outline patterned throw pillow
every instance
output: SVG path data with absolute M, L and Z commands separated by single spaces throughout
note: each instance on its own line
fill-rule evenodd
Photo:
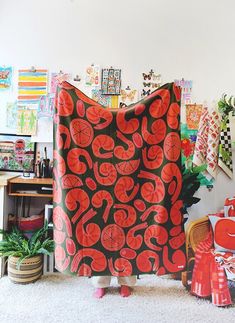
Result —
M 235 217 L 223 217 L 223 218 L 216 216 L 209 216 L 209 217 L 212 227 L 214 235 L 214 246 L 216 251 L 230 252 L 235 253 Z
M 230 197 L 232 198 L 227 198 L 225 201 L 224 206 L 224 210 L 225 216 L 229 216 L 230 217 L 235 216 L 235 197 Z

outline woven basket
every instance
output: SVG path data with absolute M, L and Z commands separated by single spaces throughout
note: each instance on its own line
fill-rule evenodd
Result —
M 42 273 L 43 264 L 42 263 L 43 259 L 42 255 L 38 255 L 26 259 L 22 262 L 19 269 L 17 269 L 17 262 L 20 258 L 12 256 L 8 257 L 8 276 L 12 282 L 20 284 L 25 284 L 32 283 L 39 279 L 41 277 Z

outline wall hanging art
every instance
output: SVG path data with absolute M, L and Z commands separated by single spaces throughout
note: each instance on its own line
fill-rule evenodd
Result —
M 36 134 L 37 118 L 37 107 L 23 106 L 18 106 L 17 115 L 17 131 L 16 129 L 17 134 L 22 135 L 34 135 Z
M 150 73 L 142 73 L 143 80 L 142 85 L 143 87 L 141 91 L 141 98 L 143 98 L 149 95 L 155 90 L 161 86 L 161 74 L 156 74 L 152 69 L 148 72 Z
M 200 119 L 203 109 L 203 105 L 201 104 L 186 104 L 186 122 L 188 129 L 194 130 L 198 130 Z
M 36 150 L 36 144 L 31 142 L 31 136 L 24 136 L 12 134 L 0 134 L 0 170 L 5 171 L 9 171 L 22 172 L 25 170 L 32 172 L 34 171 L 34 165 Z
M 100 66 L 98 65 L 94 65 L 92 64 L 86 68 L 85 85 L 90 86 L 99 86 L 100 84 Z
M 118 95 L 120 94 L 121 86 L 121 69 L 116 69 L 110 68 L 108 69 L 102 69 L 101 84 L 101 90 L 102 94 L 113 95 Z
M 10 88 L 12 83 L 12 71 L 13 71 L 12 67 L 0 67 L 0 91 L 2 90 L 6 90 Z
M 18 104 L 23 104 L 21 105 L 30 104 L 38 104 L 41 96 L 46 95 L 47 93 L 47 70 L 45 69 L 37 69 L 31 68 L 33 69 L 25 69 L 19 70 L 18 81 Z
M 121 107 L 130 105 L 137 102 L 138 100 L 138 91 L 135 89 L 130 89 L 129 86 L 125 89 L 121 89 L 119 99 L 119 106 Z
M 69 81 L 71 78 L 71 74 L 67 73 L 65 73 L 62 71 L 58 72 L 60 73 L 52 72 L 50 78 L 51 78 L 50 87 L 50 94 L 55 94 L 56 92 L 57 86 L 58 84 L 63 82 L 64 81 Z

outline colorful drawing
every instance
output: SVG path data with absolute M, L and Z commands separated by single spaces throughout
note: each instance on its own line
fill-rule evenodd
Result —
M 202 112 L 203 109 L 203 105 L 199 104 L 186 104 L 186 121 L 188 129 L 197 130 L 199 125 L 200 119 Z
M 102 95 L 102 94 L 101 90 L 96 89 L 92 89 L 91 94 L 92 92 L 92 99 L 100 104 L 105 107 L 112 107 L 111 98 L 111 96 L 106 95 Z
M 120 94 L 121 84 L 121 69 L 115 69 L 112 68 L 108 69 L 102 69 L 101 89 L 102 94 L 113 95 L 118 95 Z
M 16 129 L 17 121 L 17 102 L 8 102 L 6 105 L 6 127 L 12 129 Z
M 126 90 L 121 90 L 119 98 L 119 106 L 127 105 L 127 106 L 132 104 L 138 101 L 138 91 L 134 89 L 133 90 L 129 89 L 124 89 Z
M 34 164 L 36 148 L 36 144 L 31 142 L 31 136 L 21 136 L 9 134 L 0 134 L 0 170 L 21 172 L 25 170 L 29 172 L 34 172 Z
M 86 68 L 86 72 L 85 83 L 87 86 L 99 86 L 100 84 L 100 66 L 96 65 L 91 65 Z
M 0 90 L 6 90 L 10 88 L 11 87 L 12 79 L 12 67 L 0 67 Z
M 192 102 L 192 84 L 193 84 L 192 80 L 184 80 L 183 78 L 180 80 L 174 80 L 174 82 L 176 85 L 181 87 L 181 106 L 183 106 L 187 104 L 191 104 Z
M 21 105 L 30 104 L 38 104 L 39 101 L 41 96 L 47 94 L 47 80 L 48 78 L 46 69 L 39 69 L 34 71 L 25 69 L 23 70 L 19 70 L 18 87 L 18 104 L 23 104 Z
M 181 143 L 182 155 L 181 153 L 182 160 L 182 164 L 184 164 L 187 169 L 190 169 L 193 165 L 193 157 L 195 148 L 195 144 L 197 139 L 197 130 L 188 129 L 187 124 L 181 124 Z M 213 178 L 207 178 L 202 172 L 199 176 L 200 182 L 202 186 L 212 186 L 213 184 Z
M 45 96 L 42 96 L 39 101 L 38 108 L 38 114 L 37 116 L 38 118 L 45 117 L 52 119 L 53 118 L 54 108 L 54 96 L 53 94 L 49 94 Z
M 55 94 L 56 92 L 57 86 L 58 84 L 63 82 L 64 81 L 69 81 L 71 78 L 71 74 L 60 72 L 58 73 L 51 73 L 51 79 L 50 88 L 50 92 L 51 94 Z
M 36 134 L 37 116 L 37 108 L 35 108 L 27 106 L 20 106 L 19 108 L 18 106 L 17 119 L 17 134 L 22 135 L 34 135 Z

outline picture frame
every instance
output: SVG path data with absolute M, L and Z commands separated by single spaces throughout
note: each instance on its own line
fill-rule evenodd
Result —
M 120 95 L 121 85 L 121 69 L 117 69 L 109 68 L 110 69 L 104 68 L 106 69 L 102 69 L 101 84 L 101 93 L 104 95 Z
M 36 143 L 31 141 L 31 135 L 24 135 L 10 134 L 0 133 L 0 171 L 18 172 L 29 173 L 34 173 L 34 166 L 36 154 Z

